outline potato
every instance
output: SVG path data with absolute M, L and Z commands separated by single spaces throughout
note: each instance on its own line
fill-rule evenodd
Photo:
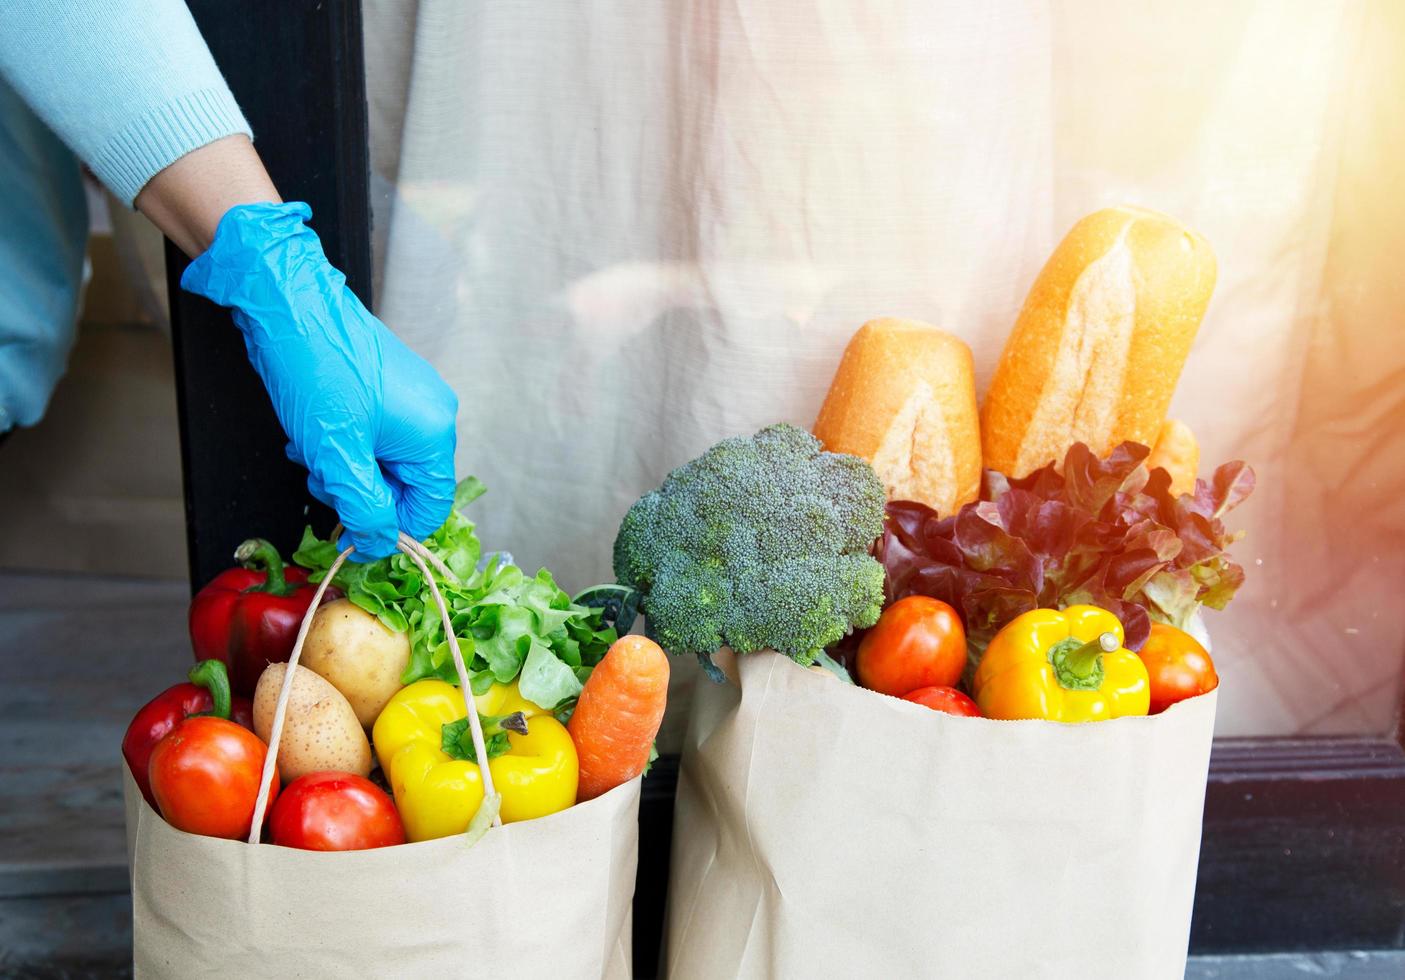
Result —
M 362 726 L 369 729 L 392 696 L 402 687 L 401 677 L 409 662 L 410 647 L 407 635 L 388 630 L 377 618 L 343 597 L 322 605 L 315 615 L 304 646 L 301 663 L 326 679 L 349 701 Z
M 328 770 L 347 772 L 367 777 L 371 768 L 371 751 L 366 735 L 350 705 L 340 692 L 317 673 L 299 666 L 295 670 L 278 755 L 278 769 L 284 785 L 304 774 Z M 267 743 L 269 739 L 278 698 L 288 664 L 276 663 L 266 668 L 260 677 L 254 693 L 253 714 L 255 733 Z

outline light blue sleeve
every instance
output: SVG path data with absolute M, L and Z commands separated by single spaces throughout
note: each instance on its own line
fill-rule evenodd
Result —
M 0 78 L 0 434 L 17 425 L 32 426 L 41 420 L 56 382 L 63 372 L 75 333 L 88 222 L 80 165 L 72 152 L 30 110 L 7 83 Z
M 183 155 L 227 135 L 251 132 L 182 0 L 25 0 L 0 4 L 0 75 L 116 196 L 129 205 L 150 178 Z

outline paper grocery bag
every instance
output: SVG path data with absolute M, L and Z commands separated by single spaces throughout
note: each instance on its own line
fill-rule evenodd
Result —
M 371 850 L 327 853 L 195 836 L 173 829 L 146 803 L 129 772 L 124 772 L 136 976 L 142 978 L 232 978 L 413 977 L 622 978 L 631 977 L 631 905 L 636 869 L 639 778 L 598 798 L 546 817 L 492 828 L 471 848 L 458 836 Z
M 1184 971 L 1216 700 L 1214 692 L 1172 707 L 1162 715 L 1080 724 L 956 717 L 845 684 L 771 653 L 739 656 L 732 684 L 700 684 L 684 751 L 675 819 L 666 952 L 670 980 L 770 977 L 1116 978 L 1178 978 Z

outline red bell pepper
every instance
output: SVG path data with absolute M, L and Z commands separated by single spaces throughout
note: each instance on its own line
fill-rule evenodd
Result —
M 122 743 L 123 754 L 135 780 L 148 802 L 154 809 L 157 805 L 151 789 L 149 774 L 149 761 L 155 746 L 185 718 L 197 715 L 208 715 L 228 719 L 252 731 L 253 727 L 251 702 L 247 698 L 231 696 L 225 665 L 220 660 L 207 659 L 191 668 L 188 674 L 189 682 L 174 685 L 151 700 L 138 711 L 129 725 Z
M 271 663 L 288 661 L 301 621 L 315 594 L 316 586 L 307 582 L 307 571 L 296 567 L 286 567 L 274 546 L 263 539 L 250 539 L 239 546 L 234 557 L 243 566 L 222 572 L 196 594 L 189 609 L 189 627 L 196 660 L 218 659 L 228 666 L 232 690 L 236 695 L 251 696 L 261 672 Z M 341 592 L 329 586 L 325 599 L 341 596 Z

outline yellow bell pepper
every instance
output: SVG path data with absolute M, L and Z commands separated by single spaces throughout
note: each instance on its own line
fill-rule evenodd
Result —
M 409 685 L 392 697 L 377 719 L 371 733 L 377 756 L 386 774 L 410 842 L 463 833 L 484 799 L 484 789 L 478 764 L 450 756 L 443 748 L 442 726 L 466 718 L 465 700 L 458 686 L 428 678 Z M 501 803 L 500 816 L 505 823 L 543 816 L 569 807 L 575 802 L 579 761 L 569 732 L 549 713 L 522 698 L 515 683 L 495 686 L 474 700 L 480 715 L 502 716 L 520 712 L 527 718 L 527 734 L 508 731 L 509 750 L 488 762 Z
M 1148 713 L 1150 691 L 1147 670 L 1138 656 L 1123 647 L 1123 627 L 1115 615 L 1095 606 L 1075 605 L 1062 610 L 1036 609 L 1021 615 L 1005 626 L 988 645 L 971 685 L 983 716 L 999 719 L 1044 719 L 1068 722 L 1094 721 Z

